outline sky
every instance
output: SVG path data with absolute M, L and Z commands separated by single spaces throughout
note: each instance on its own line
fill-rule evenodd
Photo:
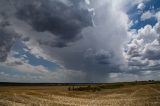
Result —
M 95 82 L 93 83 L 108 82 L 132 81 L 141 80 L 160 80 L 160 4 L 159 0 L 33 0 L 0 0 L 0 82 L 41 82 L 64 83 L 86 83 Z

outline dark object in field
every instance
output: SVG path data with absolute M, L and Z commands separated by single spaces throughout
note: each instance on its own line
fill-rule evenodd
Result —
M 101 89 L 101 88 L 97 86 L 93 86 L 90 85 L 86 86 L 82 86 L 74 87 L 73 85 L 72 90 L 70 86 L 68 89 L 70 91 L 93 91 L 94 92 L 102 90 Z

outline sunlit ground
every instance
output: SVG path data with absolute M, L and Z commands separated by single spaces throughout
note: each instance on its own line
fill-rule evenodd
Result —
M 140 85 L 126 86 L 118 88 L 112 89 L 102 89 L 104 90 L 94 92 L 90 91 L 68 91 L 68 86 L 10 86 L 6 86 L 0 87 L 0 106 L 160 106 L 160 84 L 148 84 L 146 85 Z

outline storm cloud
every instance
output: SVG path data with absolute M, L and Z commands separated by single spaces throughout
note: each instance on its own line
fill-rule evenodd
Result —
M 3 22 L 0 22 L 0 62 L 4 62 L 6 59 L 8 55 L 8 54 L 10 51 L 16 40 L 17 37 L 18 39 L 18 34 L 14 32 L 15 31 L 9 28 L 6 27 L 10 24 L 2 20 L 0 20 L 1 21 Z
M 127 13 L 130 8 L 135 8 L 144 12 L 146 7 L 142 0 L 112 0 L 114 1 L 104 0 L 99 1 L 97 0 L 42 0 L 1 0 L 0 5 L 0 61 L 5 63 L 18 69 L 22 70 L 24 69 L 26 74 L 29 66 L 31 74 L 35 69 L 39 73 L 44 72 L 40 79 L 44 81 L 49 81 L 48 77 L 53 80 L 62 81 L 61 78 L 65 83 L 65 79 L 70 82 L 74 81 L 79 82 L 103 82 L 120 79 L 124 80 L 122 77 L 129 79 L 139 78 L 141 75 L 145 75 L 147 73 L 157 72 L 160 58 L 159 37 L 159 21 L 158 12 L 153 15 L 157 20 L 156 26 L 146 25 L 139 29 L 130 30 L 131 23 L 134 24 Z M 38 59 L 42 59 L 53 62 L 59 66 L 59 69 L 53 71 L 42 65 L 34 65 L 28 62 L 33 59 L 26 60 L 30 58 L 21 58 L 7 55 L 10 51 L 14 50 L 14 44 L 18 40 L 22 46 L 23 45 L 21 49 L 25 50 L 25 53 L 34 56 Z M 143 14 L 139 13 L 141 18 Z M 128 7 L 129 4 L 132 7 Z M 149 17 L 145 19 L 143 21 L 149 18 Z
M 112 6 L 110 2 L 102 1 L 103 2 L 93 1 L 87 4 L 84 0 L 77 1 L 71 0 L 60 1 L 58 0 L 53 1 L 51 0 L 37 0 L 33 1 L 29 0 L 30 1 L 10 1 L 10 4 L 12 4 L 12 9 L 14 6 L 14 10 L 11 16 L 12 17 L 7 20 L 11 23 L 10 27 L 21 36 L 24 44 L 32 54 L 36 56 L 38 55 L 43 58 L 47 59 L 54 60 L 64 68 L 67 70 L 72 70 L 85 73 L 84 81 L 89 82 L 101 82 L 105 80 L 108 76 L 110 72 L 119 72 L 126 67 L 125 58 L 124 60 L 122 49 L 122 45 L 127 37 L 127 30 L 128 24 L 127 22 L 128 18 L 126 14 L 121 11 L 117 11 L 117 9 L 114 9 L 117 4 L 113 2 L 116 5 Z M 118 19 L 115 17 L 119 17 Z
M 68 42 L 72 42 L 82 37 L 81 33 L 80 33 L 83 28 L 88 26 L 92 26 L 93 25 L 92 20 L 92 15 L 89 11 L 87 7 L 87 5 L 84 0 L 74 1 L 76 0 L 67 0 L 65 3 L 60 0 L 53 0 L 55 1 L 49 0 L 39 0 L 31 1 L 33 0 L 29 0 L 24 3 L 23 2 L 25 1 L 20 1 L 19 5 L 17 5 L 17 10 L 16 14 L 17 18 L 26 22 L 33 27 L 36 31 L 41 32 L 49 31 L 50 32 L 57 37 L 56 42 L 49 44 L 56 47 L 66 47 Z M 46 42 L 40 41 L 41 44 L 50 45 Z

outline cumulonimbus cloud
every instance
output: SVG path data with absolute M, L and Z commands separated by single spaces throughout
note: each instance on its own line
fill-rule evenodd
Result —
M 0 49 L 0 57 L 2 61 L 5 61 L 7 54 L 14 43 L 15 35 L 21 36 L 21 40 L 26 47 L 29 52 L 38 57 L 39 56 L 45 58 L 45 59 L 56 60 L 57 64 L 60 64 L 64 69 L 69 70 L 74 70 L 69 72 L 83 73 L 83 81 L 90 82 L 100 82 L 108 80 L 109 77 L 115 73 L 122 73 L 127 70 L 130 70 L 130 68 L 146 66 L 150 65 L 150 61 L 144 59 L 156 59 L 150 56 L 151 52 L 157 57 L 157 53 L 159 53 L 159 49 L 149 49 L 142 50 L 142 45 L 139 47 L 137 46 L 141 43 L 147 42 L 148 46 L 149 45 L 154 42 L 150 42 L 150 36 L 145 37 L 148 34 L 152 35 L 152 40 L 156 39 L 157 35 L 156 31 L 149 27 L 149 30 L 153 30 L 153 33 L 149 32 L 145 33 L 145 35 L 142 34 L 147 27 L 138 31 L 140 32 L 135 34 L 141 36 L 132 38 L 128 38 L 129 33 L 129 16 L 127 15 L 127 11 L 125 7 L 128 4 L 132 4 L 132 6 L 137 3 L 141 3 L 142 0 L 135 0 L 134 2 L 130 2 L 133 0 L 118 0 L 120 1 L 115 0 L 111 1 L 107 0 L 85 2 L 85 0 L 81 0 L 77 1 L 73 0 L 26 0 L 28 1 L 20 0 L 12 0 L 0 2 L 6 5 L 0 7 L 0 10 L 8 10 L 5 14 L 1 11 L 0 12 L 1 13 L 0 17 L 6 17 L 5 20 L 8 23 L 7 28 L 2 26 L 2 31 L 0 31 L 4 33 L 0 36 L 0 41 L 4 41 L 0 46 L 2 45 L 3 49 Z M 124 43 L 129 39 L 130 43 L 126 44 L 128 50 L 124 51 Z M 4 25 L 4 20 L 1 20 L 0 23 Z M 8 30 L 14 31 L 8 33 Z M 122 76 L 124 75 L 118 74 L 116 74 Z M 133 32 L 131 35 L 134 36 Z

